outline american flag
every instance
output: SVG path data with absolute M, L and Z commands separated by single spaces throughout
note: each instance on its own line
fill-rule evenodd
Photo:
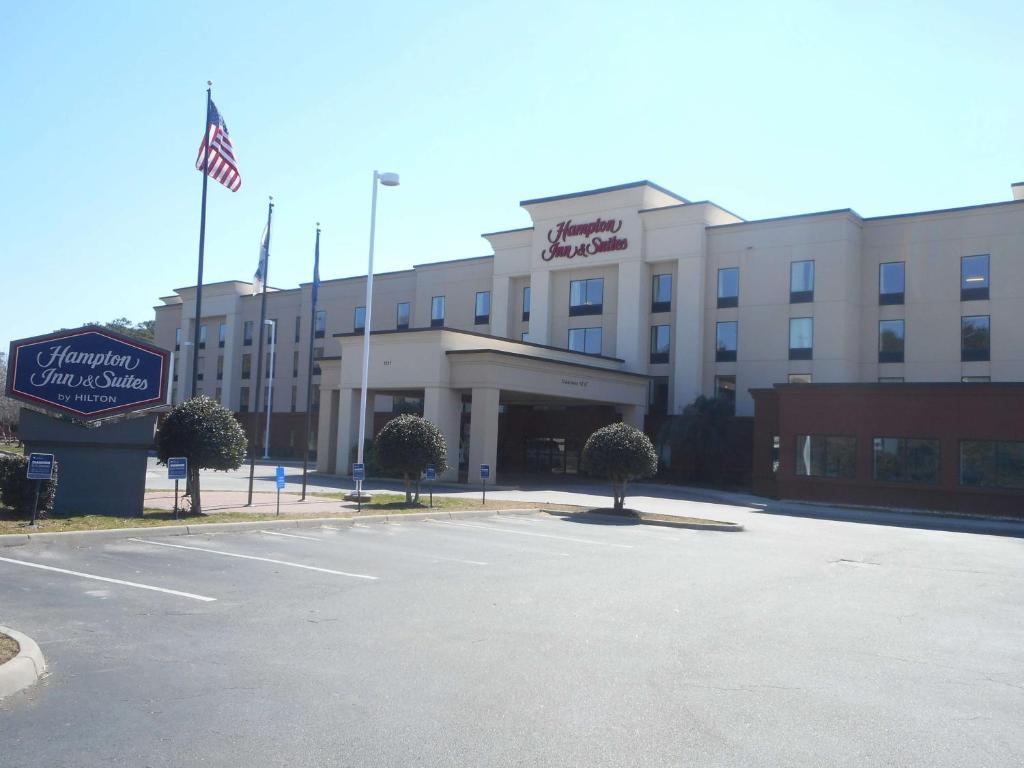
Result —
M 232 191 L 238 191 L 241 185 L 241 180 L 227 127 L 216 107 L 211 100 L 210 105 L 210 118 L 206 136 L 202 140 L 199 150 L 196 165 L 197 170 L 202 171 L 207 140 L 210 141 L 208 175 Z

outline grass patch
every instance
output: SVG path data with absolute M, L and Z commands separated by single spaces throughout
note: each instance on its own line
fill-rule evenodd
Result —
M 433 499 L 433 510 L 451 511 L 515 509 L 555 509 L 559 511 L 583 511 L 583 507 L 535 502 L 498 500 L 490 499 L 483 505 L 479 497 L 456 497 L 435 495 Z M 421 492 L 420 503 L 406 504 L 404 493 L 373 493 L 371 502 L 362 504 L 363 514 L 393 513 L 430 511 L 429 494 Z M 343 500 L 348 491 L 339 492 L 316 492 L 308 494 L 310 496 L 335 500 Z M 344 508 L 354 513 L 357 508 L 356 502 L 345 502 Z
M 20 647 L 18 643 L 12 638 L 0 632 L 0 666 L 18 654 Z
M 77 515 L 39 519 L 37 529 L 32 529 L 26 519 L 13 519 L 7 514 L 8 510 L 0 510 L 0 534 L 83 531 L 122 528 L 142 528 L 175 525 L 198 525 L 210 523 L 222 523 L 255 521 L 308 519 L 310 515 L 293 515 L 283 514 L 278 517 L 273 512 L 265 513 L 226 512 L 194 516 L 184 515 L 176 520 L 172 511 L 146 508 L 142 516 L 125 518 L 100 515 Z M 352 516 L 346 513 L 317 515 L 317 517 L 331 517 L 344 518 Z
M 9 443 L 0 443 L 0 452 L 10 453 L 16 455 L 24 455 L 24 450 L 22 446 Z

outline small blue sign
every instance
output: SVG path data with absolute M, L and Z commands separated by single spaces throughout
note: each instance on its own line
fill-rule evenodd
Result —
M 352 474 L 353 480 L 358 481 L 363 481 L 365 478 L 365 469 L 363 463 L 354 463 L 352 466 Z
M 276 479 L 276 486 L 279 491 L 285 488 L 285 471 L 284 467 L 278 466 L 275 473 Z
M 28 460 L 27 479 L 32 480 L 52 480 L 54 465 L 54 454 L 31 453 Z
M 169 480 L 187 480 L 188 465 L 188 461 L 187 457 L 172 457 L 167 459 L 168 477 Z
M 153 407 L 166 402 L 168 352 L 153 345 L 92 326 L 11 342 L 7 380 L 7 395 L 54 411 L 91 419 Z
M 428 481 L 436 481 L 436 470 L 435 465 L 431 464 L 427 466 L 425 472 L 425 479 Z
M 480 477 L 484 480 L 489 479 L 490 475 L 490 464 L 480 464 Z

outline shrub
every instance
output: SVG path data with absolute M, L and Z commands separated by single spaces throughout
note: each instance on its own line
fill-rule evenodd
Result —
M 658 458 L 651 440 L 640 430 L 624 423 L 616 423 L 597 430 L 589 437 L 584 446 L 581 458 L 584 471 L 593 476 L 612 481 L 614 508 L 618 510 L 623 509 L 626 484 L 632 480 L 652 476 L 657 472 Z
M 374 440 L 374 452 L 377 462 L 383 471 L 401 474 L 405 486 L 406 504 L 419 500 L 419 481 L 428 464 L 434 464 L 438 474 L 447 469 L 447 452 L 445 438 L 437 426 L 425 418 L 413 415 L 403 414 L 389 421 Z M 415 481 L 415 500 L 413 496 L 411 483 Z
M 2 453 L 0 457 L 0 504 L 13 509 L 18 516 L 30 519 L 35 498 L 37 481 L 27 479 L 28 457 Z M 41 518 L 53 510 L 59 471 L 55 463 L 53 481 L 43 481 L 40 490 L 38 514 Z
M 247 441 L 243 428 L 230 411 L 208 396 L 200 395 L 176 405 L 163 422 L 156 439 L 158 462 L 164 465 L 170 457 L 186 457 L 188 461 L 188 491 L 191 495 L 191 510 L 193 514 L 201 514 L 201 502 L 199 476 L 199 469 L 210 469 L 225 471 L 239 468 L 245 460 Z
M 683 478 L 722 485 L 725 473 L 725 463 L 729 442 L 729 430 L 733 420 L 733 403 L 722 398 L 711 398 L 701 395 L 685 407 L 681 415 L 672 418 L 663 426 L 658 442 L 670 444 L 674 458 L 673 463 L 683 468 Z

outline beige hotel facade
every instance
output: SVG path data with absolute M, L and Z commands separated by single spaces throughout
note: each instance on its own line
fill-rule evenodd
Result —
M 594 427 L 619 419 L 653 431 L 664 416 L 678 413 L 699 394 L 729 397 L 739 417 L 754 415 L 750 390 L 785 383 L 1024 381 L 1024 183 L 1012 185 L 1013 199 L 970 207 L 866 218 L 847 208 L 750 222 L 711 201 L 690 201 L 651 182 L 641 182 L 521 202 L 531 226 L 484 234 L 493 255 L 418 264 L 412 269 L 375 275 L 369 381 L 371 420 L 379 427 L 394 411 L 415 409 L 440 426 L 448 442 L 450 470 L 445 479 L 477 481 L 479 464 L 491 464 L 494 478 L 525 472 L 575 473 L 582 442 Z M 347 475 L 358 431 L 366 276 L 322 281 L 316 321 L 311 322 L 311 285 L 268 292 L 267 317 L 277 321 L 271 453 L 301 455 L 310 332 L 314 337 L 314 433 L 318 471 Z M 204 285 L 199 389 L 241 414 L 253 409 L 260 302 L 247 281 Z M 156 308 L 156 343 L 176 352 L 174 402 L 189 394 L 195 289 L 179 288 Z

